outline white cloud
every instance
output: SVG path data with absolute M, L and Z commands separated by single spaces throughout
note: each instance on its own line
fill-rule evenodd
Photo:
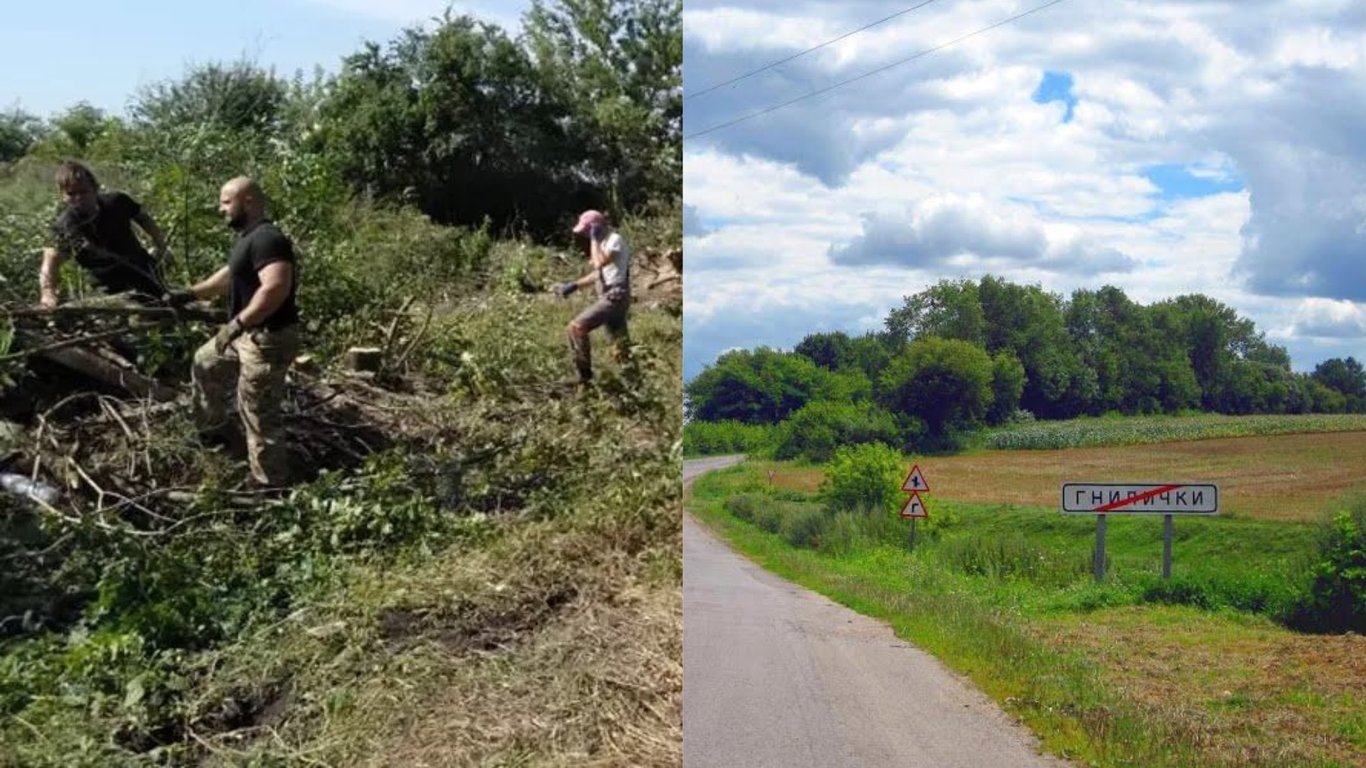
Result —
M 1317 298 L 1310 298 L 1302 301 L 1296 314 L 1290 337 L 1300 336 L 1330 339 L 1345 339 L 1366 340 L 1366 304 Z
M 1183 293 L 1202 292 L 1234 307 L 1290 348 L 1297 368 L 1312 368 L 1316 356 L 1366 353 L 1360 313 L 1366 294 L 1366 137 L 1366 10 L 1342 0 L 1257 0 L 1241 3 L 1131 1 L 1063 5 L 894 70 L 686 144 L 685 200 L 713 230 L 690 241 L 690 272 L 685 323 L 722 323 L 729 311 L 754 319 L 769 311 L 805 332 L 803 307 L 858 298 L 841 317 L 875 317 L 939 278 L 976 277 L 986 271 L 1060 292 L 1111 282 L 1144 303 Z M 1030 7 L 1024 0 L 969 0 L 924 9 L 739 84 L 686 102 L 691 131 L 862 72 Z M 899 3 L 750 0 L 690 0 L 685 11 L 685 48 L 692 82 L 711 83 L 830 38 L 902 7 Z M 1193 184 L 1242 182 L 1239 192 L 1166 192 L 1143 174 L 1154 165 L 1186 167 Z M 1035 103 L 1031 97 L 1046 71 L 1069 73 L 1076 104 L 1067 124 L 1064 103 Z

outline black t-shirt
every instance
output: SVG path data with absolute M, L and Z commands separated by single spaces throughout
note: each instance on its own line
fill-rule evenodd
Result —
M 229 261 L 230 283 L 229 305 L 230 309 L 230 318 L 235 317 L 245 308 L 261 285 L 258 272 L 264 267 L 274 262 L 287 262 L 293 265 L 294 275 L 286 301 L 262 323 L 263 327 L 271 329 L 283 328 L 298 322 L 299 316 L 296 302 L 297 264 L 291 241 L 271 222 L 263 221 L 241 234 L 232 249 Z
M 160 296 L 165 290 L 156 272 L 153 258 L 144 248 L 132 230 L 133 219 L 142 211 L 140 205 L 132 198 L 121 192 L 97 193 L 97 208 L 93 215 L 79 213 L 69 205 L 60 208 L 53 224 L 57 252 L 66 258 L 74 258 L 79 265 L 88 271 L 95 283 L 106 292 L 117 293 L 131 290 L 150 296 Z

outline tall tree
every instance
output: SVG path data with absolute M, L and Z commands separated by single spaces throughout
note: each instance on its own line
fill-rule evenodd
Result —
M 1350 356 L 1346 358 L 1332 358 L 1321 362 L 1316 366 L 1312 376 L 1315 381 L 1343 396 L 1345 409 L 1354 412 L 1366 412 L 1366 371 L 1361 363 Z
M 524 19 L 525 36 L 543 85 L 577 114 L 571 130 L 590 156 L 587 169 L 595 183 L 609 188 L 613 208 L 633 208 L 651 198 L 667 199 L 678 195 L 682 184 L 682 0 L 536 0 Z
M 777 423 L 806 404 L 828 387 L 830 374 L 802 356 L 761 347 L 754 350 L 737 350 L 720 355 L 715 364 L 696 376 L 685 388 L 691 412 L 700 420 L 711 421 L 733 420 L 748 423 Z
M 980 346 L 984 344 L 987 324 L 976 283 L 969 280 L 943 280 L 916 294 L 904 298 L 902 306 L 891 311 L 885 320 L 885 326 L 890 336 L 901 341 L 909 341 L 928 336 L 965 341 Z
M 883 373 L 879 387 L 884 404 L 894 412 L 918 417 L 922 419 L 932 434 L 941 435 L 951 428 L 972 426 L 985 416 L 992 401 L 993 362 L 980 347 L 961 340 L 926 337 L 910 343 L 903 352 L 894 358 Z
M 11 162 L 24 156 L 39 139 L 44 131 L 43 123 L 38 118 L 15 107 L 7 113 L 0 113 L 0 162 Z

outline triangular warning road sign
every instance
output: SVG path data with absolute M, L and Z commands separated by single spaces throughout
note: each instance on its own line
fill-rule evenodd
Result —
M 914 465 L 911 471 L 907 476 L 903 483 L 902 490 L 910 492 L 923 491 L 927 492 L 930 490 L 924 477 L 918 465 Z
M 928 514 L 926 509 L 923 504 L 918 492 L 912 492 L 911 497 L 906 502 L 899 514 L 904 518 L 927 518 Z

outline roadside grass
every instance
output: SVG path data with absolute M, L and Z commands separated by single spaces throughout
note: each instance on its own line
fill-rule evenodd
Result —
M 1366 430 L 1329 433 L 1280 435 L 1255 439 L 1211 439 L 1183 443 L 1028 451 L 989 451 L 917 459 L 933 492 L 925 500 L 932 512 L 937 499 L 946 496 L 957 501 L 1060 508 L 1060 489 L 1064 482 L 1187 482 L 1218 483 L 1220 490 L 1220 517 L 1296 521 L 1314 520 L 1325 506 L 1344 495 L 1366 491 Z M 763 466 L 775 470 L 775 486 L 814 494 L 823 475 L 819 466 L 776 463 Z
M 1274 621 L 1302 584 L 1315 537 L 1313 524 L 1235 517 L 1177 521 L 1173 580 L 1160 580 L 1161 520 L 1118 516 L 1108 526 L 1109 578 L 1096 585 L 1089 572 L 1094 520 L 1062 516 L 1052 504 L 1047 508 L 959 500 L 963 486 L 944 481 L 943 463 L 981 458 L 958 457 L 921 462 L 933 491 L 927 498 L 930 514 L 914 553 L 908 552 L 905 523 L 854 517 L 828 522 L 813 546 L 798 547 L 785 528 L 786 518 L 819 506 L 808 494 L 819 469 L 753 462 L 698 478 L 687 507 L 739 550 L 770 570 L 892 625 L 896 632 L 961 672 L 1038 733 L 1049 752 L 1096 766 L 1303 766 L 1337 768 L 1366 764 L 1361 712 L 1366 696 L 1366 637 L 1295 634 Z M 766 529 L 735 516 L 738 507 L 757 521 L 777 517 Z
M 983 448 L 1003 450 L 1033 450 L 1163 443 L 1238 437 L 1262 437 L 1275 435 L 1366 430 L 1366 414 L 1302 414 L 1233 416 L 1212 413 L 1190 415 L 1118 416 L 1087 417 L 1062 421 L 1037 421 L 989 430 L 978 437 Z

